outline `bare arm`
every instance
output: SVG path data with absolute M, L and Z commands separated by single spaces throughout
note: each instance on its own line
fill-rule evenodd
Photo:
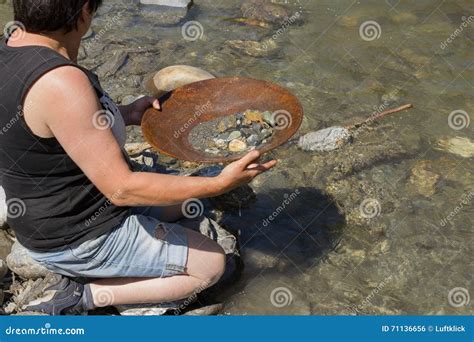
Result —
M 27 101 L 33 104 L 34 112 L 25 112 L 25 118 L 35 116 L 35 121 L 44 125 L 59 142 L 67 153 L 101 192 L 113 203 L 120 206 L 157 205 L 171 205 L 180 203 L 190 198 L 204 198 L 221 194 L 250 181 L 258 175 L 274 166 L 274 160 L 263 165 L 258 164 L 259 152 L 253 151 L 241 160 L 229 165 L 219 177 L 186 177 L 149 173 L 131 172 L 110 129 L 104 129 L 97 124 L 98 114 L 101 108 L 95 92 L 86 76 L 79 69 L 72 67 L 62 67 L 48 73 L 35 84 L 28 94 Z

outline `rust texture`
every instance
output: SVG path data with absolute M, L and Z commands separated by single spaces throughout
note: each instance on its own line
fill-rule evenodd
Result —
M 228 157 L 213 156 L 194 149 L 188 141 L 188 136 L 192 129 L 199 123 L 230 115 L 250 109 L 289 114 L 289 122 L 284 128 L 276 129 L 271 141 L 257 149 L 262 153 L 272 150 L 289 140 L 298 130 L 302 122 L 303 116 L 303 109 L 298 99 L 287 90 L 275 84 L 266 81 L 237 77 L 217 78 L 194 83 L 184 86 L 173 91 L 161 98 L 162 110 L 158 110 L 151 108 L 145 114 L 142 121 L 142 131 L 145 138 L 153 147 L 161 153 L 183 160 L 210 163 L 221 163 L 233 161 L 239 159 L 242 155 L 232 155 Z

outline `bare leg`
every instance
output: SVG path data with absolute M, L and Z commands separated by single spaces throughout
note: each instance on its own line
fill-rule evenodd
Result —
M 225 255 L 221 247 L 215 242 L 200 234 L 186 229 L 189 244 L 189 248 L 186 274 L 163 278 L 112 278 L 99 280 L 91 283 L 91 289 L 94 300 L 94 304 L 98 307 L 121 304 L 158 303 L 167 302 L 187 298 L 211 286 L 217 282 L 222 275 L 225 269 Z

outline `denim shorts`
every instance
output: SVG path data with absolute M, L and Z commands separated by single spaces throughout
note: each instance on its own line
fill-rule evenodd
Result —
M 121 224 L 109 232 L 94 239 L 75 246 L 70 246 L 61 251 L 51 252 L 37 252 L 29 251 L 32 258 L 53 272 L 72 277 L 99 278 L 142 277 L 167 277 L 184 273 L 186 268 L 188 253 L 188 242 L 185 228 L 177 224 L 161 222 L 159 218 L 161 209 L 157 207 L 149 208 L 134 208 Z M 165 232 L 163 239 L 156 238 L 156 230 L 161 227 Z

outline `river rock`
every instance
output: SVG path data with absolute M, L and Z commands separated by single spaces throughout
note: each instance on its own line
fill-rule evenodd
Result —
M 0 229 L 3 229 L 7 227 L 7 220 L 8 208 L 6 202 L 6 196 L 3 187 L 0 186 Z
M 26 249 L 19 242 L 15 242 L 12 247 L 11 253 L 8 256 L 6 261 L 9 268 L 16 274 L 25 279 L 34 279 L 43 278 L 52 273 L 43 266 L 31 258 Z
M 307 151 L 314 151 L 323 152 L 336 150 L 346 143 L 351 138 L 350 132 L 346 128 L 342 127 L 332 127 L 313 132 L 311 132 L 301 137 L 300 137 L 298 145 L 302 150 Z
M 270 56 L 275 54 L 279 51 L 279 47 L 275 40 L 271 38 L 269 38 L 262 41 L 244 40 L 231 40 L 226 42 L 230 47 L 247 55 L 253 57 L 263 57 Z
M 247 147 L 247 145 L 244 141 L 237 139 L 233 139 L 229 144 L 229 148 L 228 146 L 229 151 L 234 152 L 240 152 L 244 151 Z
M 140 6 L 142 15 L 153 20 L 154 24 L 162 26 L 168 26 L 175 25 L 181 22 L 187 16 L 189 7 L 192 5 L 192 0 L 140 0 Z
M 206 71 L 199 68 L 185 65 L 177 65 L 173 66 L 167 67 L 157 72 L 147 83 L 147 90 L 151 92 L 155 96 L 159 97 L 173 90 L 182 86 L 196 82 L 215 78 L 216 77 Z
M 430 197 L 434 195 L 436 191 L 436 185 L 440 177 L 439 175 L 429 170 L 428 169 L 430 165 L 430 161 L 426 160 L 421 161 L 417 162 L 411 171 L 411 175 L 409 179 L 409 182 L 414 185 L 415 190 L 422 195 L 426 197 Z
M 270 1 L 264 0 L 245 0 L 241 6 L 241 9 L 243 17 L 248 18 L 264 21 L 276 24 L 281 24 L 291 16 L 291 11 L 288 9 L 278 4 L 275 4 Z
M 436 149 L 443 150 L 459 156 L 465 158 L 470 158 L 474 156 L 474 143 L 469 138 L 461 137 L 456 137 L 452 138 L 442 139 L 438 142 Z

